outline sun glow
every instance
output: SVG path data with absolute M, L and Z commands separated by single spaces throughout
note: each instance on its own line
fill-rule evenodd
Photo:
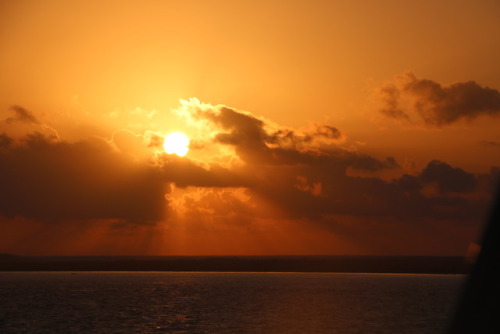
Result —
M 166 153 L 169 154 L 175 154 L 181 157 L 186 155 L 188 153 L 190 140 L 186 135 L 180 132 L 175 132 L 168 134 L 165 138 L 163 146 Z

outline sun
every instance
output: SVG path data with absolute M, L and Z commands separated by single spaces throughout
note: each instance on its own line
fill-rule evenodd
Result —
M 175 154 L 181 157 L 186 155 L 188 153 L 190 141 L 188 137 L 184 134 L 180 132 L 175 132 L 168 134 L 165 138 L 163 146 L 166 153 L 171 154 Z

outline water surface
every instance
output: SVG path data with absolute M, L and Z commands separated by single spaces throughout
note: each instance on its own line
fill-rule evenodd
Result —
M 341 334 L 360 333 L 443 333 L 447 325 L 464 278 L 460 275 L 401 275 L 377 274 L 288 273 L 113 272 L 2 272 L 0 276 L 0 333 L 337 333 Z

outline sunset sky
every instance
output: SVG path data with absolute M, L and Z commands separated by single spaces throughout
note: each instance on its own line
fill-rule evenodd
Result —
M 500 2 L 495 0 L 435 1 L 201 1 L 91 1 L 21 0 L 0 2 L 0 253 L 31 255 L 233 255 L 320 254 L 464 255 L 478 239 L 500 172 Z M 163 140 L 170 132 L 182 132 L 190 138 L 189 152 L 182 157 L 164 152 Z

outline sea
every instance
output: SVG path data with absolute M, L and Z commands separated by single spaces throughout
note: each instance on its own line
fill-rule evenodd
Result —
M 336 333 L 340 334 L 361 333 L 422 334 L 445 333 L 453 313 L 460 291 L 465 279 L 465 275 L 308 273 L 157 272 L 0 272 L 0 333 L 243 333 Z

